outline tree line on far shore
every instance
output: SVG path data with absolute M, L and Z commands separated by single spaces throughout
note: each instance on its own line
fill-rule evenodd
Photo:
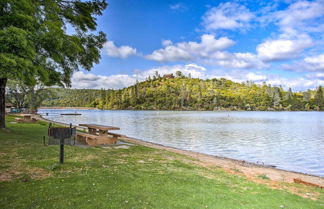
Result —
M 258 85 L 248 81 L 241 83 L 237 83 L 223 78 L 219 79 L 209 79 L 205 80 L 187 77 L 180 72 L 176 72 L 176 76 L 170 75 L 160 76 L 157 72 L 155 77 L 149 77 L 143 82 L 138 82 L 132 86 L 118 90 L 106 89 L 97 90 L 91 89 L 72 89 L 54 88 L 48 89 L 50 96 L 42 102 L 42 106 L 81 107 L 92 107 L 102 109 L 115 109 L 144 110 L 238 110 L 281 111 L 286 110 L 291 111 L 304 110 L 308 111 L 317 110 L 324 110 L 324 102 L 323 87 L 319 86 L 314 90 L 309 90 L 301 92 L 293 92 L 291 88 L 285 90 L 281 87 L 277 87 L 265 84 Z

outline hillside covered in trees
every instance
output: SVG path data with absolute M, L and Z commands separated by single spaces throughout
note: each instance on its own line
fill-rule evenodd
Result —
M 50 88 L 51 95 L 55 95 L 45 100 L 42 105 L 47 106 L 76 107 L 91 107 L 103 109 L 157 110 L 259 110 L 263 111 L 268 110 L 324 110 L 324 103 L 323 88 L 319 87 L 315 90 L 310 90 L 303 92 L 292 92 L 292 90 L 285 91 L 280 87 L 274 87 L 265 84 L 258 85 L 251 82 L 237 83 L 223 78 L 219 79 L 202 80 L 202 79 L 186 77 L 180 72 L 176 77 L 170 75 L 149 77 L 146 81 L 138 83 L 132 86 L 118 90 L 114 90 L 74 89 Z

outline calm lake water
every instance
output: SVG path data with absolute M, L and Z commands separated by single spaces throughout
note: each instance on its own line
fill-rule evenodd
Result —
M 279 168 L 321 176 L 324 177 L 324 112 L 212 112 L 190 111 L 119 111 L 97 110 L 55 110 L 43 109 L 38 112 L 46 118 L 57 121 L 75 124 L 86 123 L 93 123 L 117 126 L 122 129 L 116 132 L 132 137 L 182 149 L 209 154 L 271 165 L 275 165 Z M 60 113 L 72 113 L 77 112 L 83 114 L 80 116 L 61 116 Z M 48 116 L 44 115 L 49 112 Z

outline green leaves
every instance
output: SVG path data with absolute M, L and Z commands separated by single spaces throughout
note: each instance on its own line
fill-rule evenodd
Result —
M 15 56 L 27 59 L 32 59 L 35 57 L 36 53 L 35 48 L 30 37 L 30 33 L 20 28 L 14 27 L 13 25 L 2 30 L 0 30 L 0 53 L 4 53 L 11 54 L 15 55 Z
M 102 11 L 107 7 L 107 3 L 103 0 L 96 0 L 94 1 L 89 1 L 85 2 L 77 1 L 69 1 L 71 2 L 63 1 L 59 1 L 62 9 L 62 14 L 67 21 L 76 28 L 79 29 L 84 32 L 90 30 L 96 30 L 96 18 L 93 16 L 102 15 Z
M 0 79 L 2 87 L 0 98 L 0 127 L 4 128 L 5 96 L 4 90 L 7 79 L 16 79 L 21 81 L 28 86 L 34 86 L 38 84 L 66 86 L 70 86 L 72 73 L 80 68 L 91 69 L 94 63 L 98 63 L 100 58 L 100 50 L 106 40 L 104 33 L 100 32 L 96 35 L 92 34 L 96 29 L 96 16 L 101 15 L 107 5 L 105 0 L 90 0 L 86 1 L 74 0 L 4 0 L 0 2 Z M 66 31 L 69 28 L 74 29 L 74 33 Z
M 93 67 L 93 63 L 98 63 L 100 58 L 100 50 L 106 40 L 104 33 L 99 31 L 97 35 L 92 32 L 96 30 L 96 16 L 101 14 L 108 4 L 103 0 L 84 1 L 74 0 L 69 1 L 63 0 L 8 0 L 5 2 L 0 2 L 0 9 L 0 77 L 8 78 L 21 79 L 27 84 L 34 85 L 39 82 L 49 85 L 70 85 L 70 81 L 72 73 L 82 68 L 89 70 Z M 75 29 L 72 34 L 66 30 L 71 28 Z

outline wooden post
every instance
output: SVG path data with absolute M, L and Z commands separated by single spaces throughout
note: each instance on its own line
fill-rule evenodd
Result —
M 72 135 L 72 123 L 69 124 L 70 131 L 71 137 Z
M 48 136 L 50 136 L 50 129 L 52 125 L 52 123 L 49 123 L 48 132 Z

